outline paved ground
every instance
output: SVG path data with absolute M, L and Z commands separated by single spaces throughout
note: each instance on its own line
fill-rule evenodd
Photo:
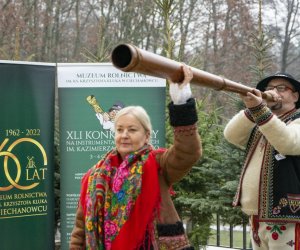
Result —
M 229 250 L 234 248 L 226 248 L 220 247 L 208 246 L 207 245 L 206 250 Z

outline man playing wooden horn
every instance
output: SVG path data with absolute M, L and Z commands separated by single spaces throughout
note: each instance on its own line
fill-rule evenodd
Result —
M 241 206 L 242 211 L 250 216 L 252 246 L 254 250 L 277 250 L 300 249 L 300 108 L 300 83 L 287 73 L 276 73 L 260 81 L 254 91 L 241 96 L 246 108 L 234 116 L 225 127 L 224 134 L 225 138 L 231 143 L 242 148 L 246 148 L 246 159 L 243 167 L 237 192 L 233 204 L 235 206 Z M 273 101 L 263 101 L 260 90 L 273 96 Z

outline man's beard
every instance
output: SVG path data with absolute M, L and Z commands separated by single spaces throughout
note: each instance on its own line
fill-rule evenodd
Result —
M 270 107 L 270 108 L 272 111 L 279 110 L 282 108 L 282 102 L 277 102 L 277 103 L 271 106 Z

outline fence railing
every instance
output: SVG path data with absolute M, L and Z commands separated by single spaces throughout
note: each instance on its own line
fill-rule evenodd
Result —
M 235 249 L 250 250 L 252 249 L 251 244 L 249 230 L 248 221 L 244 220 L 242 225 L 238 227 L 234 227 L 231 225 L 223 225 L 221 219 L 220 215 L 216 215 L 216 221 L 215 225 L 213 229 L 215 230 L 215 234 L 212 238 L 211 237 L 208 245 L 211 246 L 215 246 L 219 247 Z

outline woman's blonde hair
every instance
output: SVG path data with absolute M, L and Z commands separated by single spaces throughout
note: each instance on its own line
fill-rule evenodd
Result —
M 119 118 L 120 117 L 124 115 L 130 114 L 134 116 L 142 125 L 144 127 L 145 131 L 150 133 L 151 136 L 152 127 L 150 118 L 148 114 L 144 108 L 140 106 L 128 106 L 117 112 L 114 123 L 116 127 L 116 124 Z

